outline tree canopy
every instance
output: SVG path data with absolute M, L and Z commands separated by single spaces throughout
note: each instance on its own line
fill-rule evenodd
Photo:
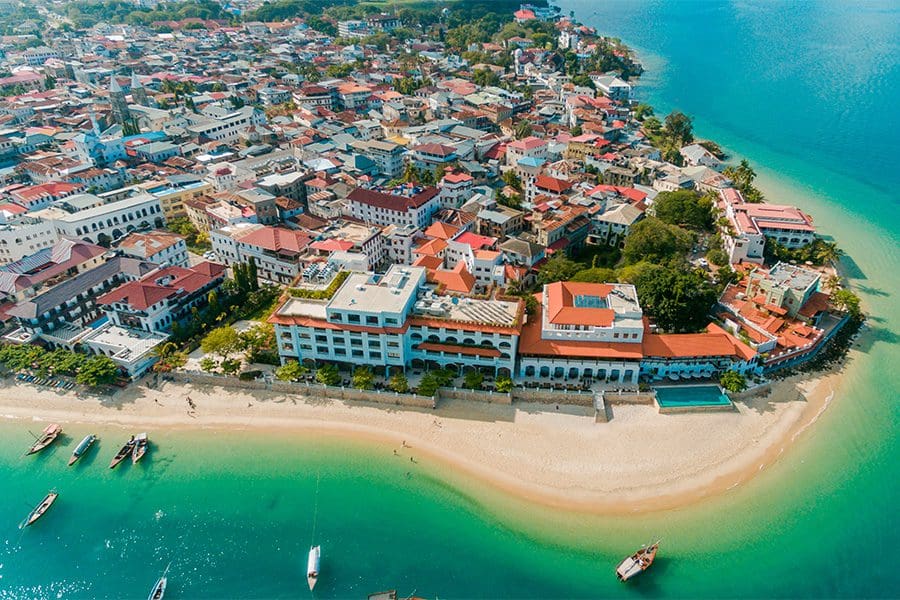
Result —
M 236 330 L 230 326 L 223 326 L 212 330 L 205 336 L 201 342 L 201 348 L 205 353 L 218 355 L 226 360 L 233 353 L 237 352 L 243 348 L 244 343 Z
M 642 271 L 634 281 L 640 303 L 645 313 L 655 318 L 656 324 L 663 329 L 669 331 L 698 331 L 705 327 L 710 321 L 708 314 L 717 297 L 715 289 L 696 271 L 683 271 L 661 266 L 653 266 Z
M 678 190 L 659 193 L 655 199 L 653 205 L 656 217 L 665 223 L 700 230 L 711 230 L 713 225 L 713 201 L 709 196 L 703 195 L 693 190 Z
M 645 260 L 654 263 L 662 263 L 683 255 L 690 249 L 692 242 L 691 234 L 678 227 L 666 223 L 657 218 L 649 217 L 632 226 L 628 235 L 625 240 L 623 256 L 627 265 Z

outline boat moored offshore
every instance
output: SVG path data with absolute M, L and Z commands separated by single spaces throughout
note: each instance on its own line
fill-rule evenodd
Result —
M 147 433 L 139 433 L 134 439 L 134 445 L 132 451 L 132 463 L 135 464 L 146 454 L 149 442 Z
M 319 573 L 320 566 L 321 550 L 320 546 L 316 545 L 311 547 L 308 556 L 307 577 L 309 588 L 312 591 L 316 584 Z
M 58 495 L 55 491 L 50 491 L 45 497 L 29 514 L 20 527 L 21 528 L 27 527 L 31 525 L 46 513 L 49 508 L 57 499 Z
M 111 461 L 109 467 L 111 469 L 115 468 L 120 463 L 131 454 L 136 444 L 134 436 L 131 436 L 130 440 L 123 445 L 116 454 Z
M 148 600 L 162 600 L 166 591 L 167 583 L 167 575 L 171 562 L 166 568 L 163 574 L 157 581 L 148 597 Z
M 659 540 L 656 543 L 643 547 L 633 554 L 625 559 L 617 566 L 616 571 L 617 578 L 621 581 L 625 582 L 645 571 L 650 567 L 655 559 L 659 546 Z
M 62 427 L 58 424 L 49 424 L 43 431 L 30 448 L 26 455 L 30 455 L 39 452 L 54 442 L 62 431 Z
M 94 433 L 86 436 L 75 448 L 68 462 L 68 466 L 72 466 L 91 446 L 96 441 L 97 437 Z

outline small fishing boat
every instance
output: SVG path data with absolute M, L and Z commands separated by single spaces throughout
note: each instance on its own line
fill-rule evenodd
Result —
M 132 463 L 135 464 L 146 454 L 148 446 L 148 438 L 147 433 L 139 433 L 134 439 L 134 445 L 132 451 Z
M 659 541 L 649 546 L 645 546 L 630 556 L 626 558 L 617 566 L 616 571 L 617 578 L 621 581 L 625 582 L 647 570 L 653 563 L 659 547 Z
M 166 568 L 163 574 L 157 581 L 148 597 L 148 600 L 162 600 L 166 590 L 167 584 L 167 575 L 171 562 Z
M 321 552 L 320 546 L 316 545 L 311 547 L 308 556 L 307 578 L 310 591 L 312 591 L 316 584 L 319 573 Z
M 58 424 L 50 424 L 45 428 L 40 436 L 38 436 L 35 442 L 30 448 L 26 455 L 30 455 L 39 452 L 54 442 L 62 431 L 62 427 Z
M 134 436 L 131 436 L 130 440 L 124 444 L 116 454 L 110 463 L 109 468 L 113 469 L 121 462 L 131 454 L 136 443 Z
M 94 433 L 86 436 L 75 448 L 68 462 L 68 466 L 72 466 L 91 446 L 96 441 L 97 437 Z
M 29 514 L 19 528 L 23 528 L 31 525 L 47 512 L 50 506 L 54 503 L 58 496 L 58 493 L 51 491 L 45 497 Z

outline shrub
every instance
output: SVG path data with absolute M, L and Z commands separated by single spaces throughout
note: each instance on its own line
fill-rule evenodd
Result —
M 258 379 L 262 375 L 262 371 L 258 370 L 252 370 L 248 371 L 244 371 L 239 374 L 239 380 L 244 381 L 250 381 Z

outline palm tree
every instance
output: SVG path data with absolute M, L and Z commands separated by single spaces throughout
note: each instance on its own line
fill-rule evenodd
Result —
M 833 292 L 841 288 L 842 284 L 841 278 L 837 274 L 832 274 L 826 279 L 825 284 L 826 288 Z
M 824 264 L 830 264 L 838 261 L 843 254 L 843 251 L 833 242 L 822 242 L 816 251 L 815 256 L 817 260 Z

